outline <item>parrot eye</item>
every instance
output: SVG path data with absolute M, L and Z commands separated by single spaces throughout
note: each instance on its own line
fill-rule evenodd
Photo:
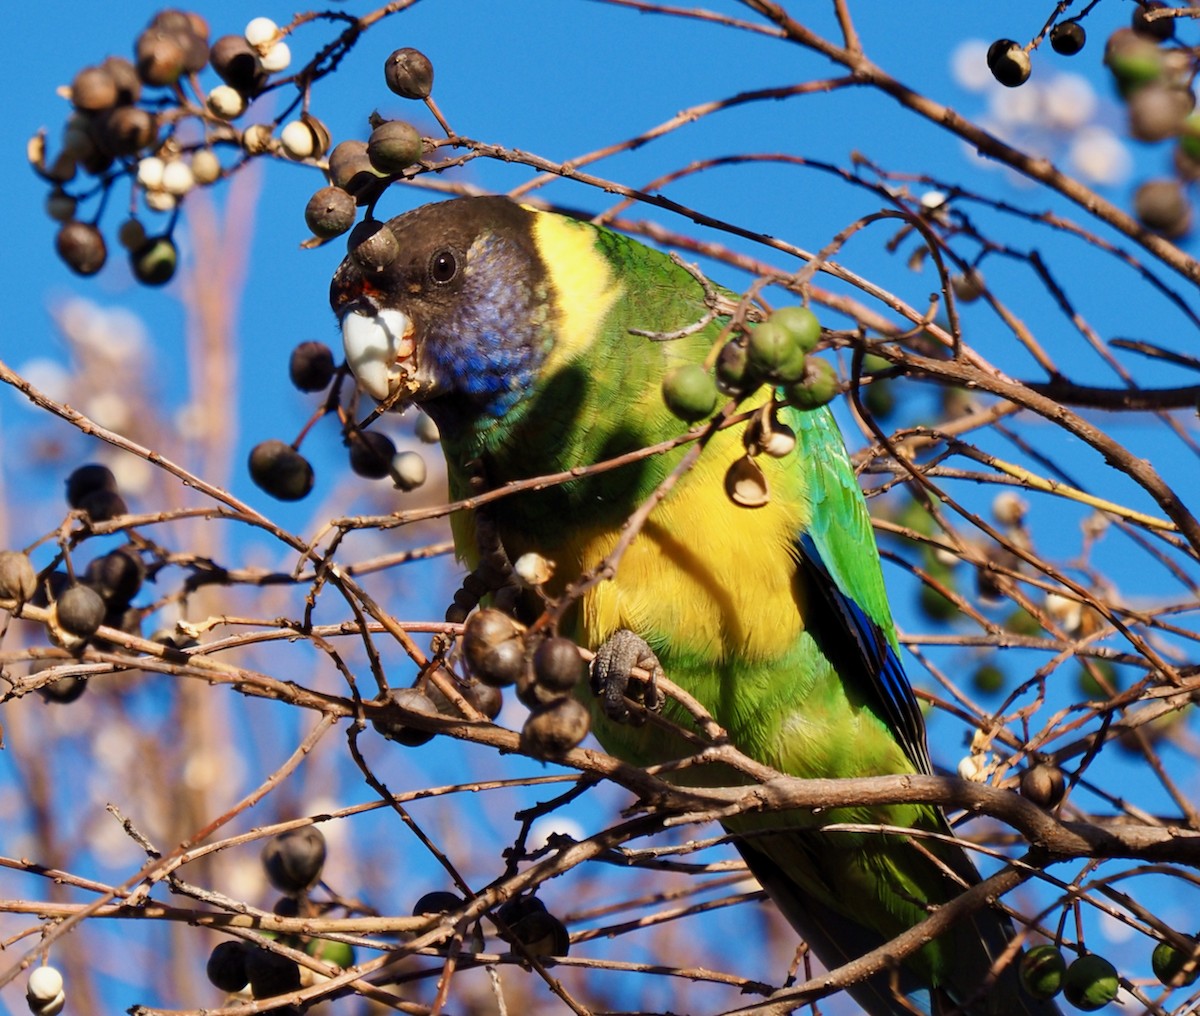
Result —
M 432 281 L 438 284 L 446 284 L 453 280 L 458 270 L 458 263 L 455 254 L 448 250 L 441 250 L 434 254 L 430 263 L 429 273 Z

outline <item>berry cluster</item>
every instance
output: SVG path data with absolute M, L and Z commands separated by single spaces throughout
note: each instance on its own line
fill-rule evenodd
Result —
M 515 686 L 517 699 L 531 709 L 521 731 L 521 744 L 524 751 L 538 758 L 558 758 L 581 742 L 591 728 L 587 708 L 572 694 L 584 679 L 587 669 L 577 645 L 569 639 L 553 636 L 538 639 L 532 636 L 515 620 L 497 609 L 487 608 L 474 613 L 466 620 L 462 644 L 463 656 L 471 672 L 483 685 L 496 689 Z
M 26 603 L 47 610 L 46 631 L 51 642 L 76 655 L 90 643 L 106 649 L 110 644 L 95 637 L 101 625 L 140 636 L 143 612 L 132 604 L 148 572 L 140 547 L 130 542 L 90 560 L 82 571 L 49 567 L 39 573 L 26 553 L 10 550 L 0 551 L 0 608 L 15 609 Z M 66 494 L 69 506 L 91 523 L 105 521 L 128 512 L 112 471 L 100 464 L 87 464 L 76 469 L 67 479 Z M 46 700 L 64 703 L 74 701 L 85 691 L 86 679 L 69 674 L 40 684 L 37 689 Z M 31 676 L 58 666 L 58 661 L 47 659 L 33 664 Z
M 257 123 L 239 129 L 236 123 L 248 110 L 256 96 L 277 85 L 292 61 L 285 30 L 263 16 L 252 19 L 242 34 L 221 36 L 210 44 L 210 25 L 197 13 L 173 9 L 159 12 L 134 42 L 132 59 L 115 55 L 81 69 L 63 93 L 74 109 L 63 126 L 56 152 L 49 152 L 44 132 L 30 142 L 29 158 L 36 171 L 51 185 L 46 211 L 61 224 L 56 240 L 57 251 L 69 268 L 82 275 L 93 275 L 105 265 L 109 251 L 99 221 L 119 181 L 127 181 L 135 195 L 128 207 L 172 215 L 151 233 L 137 211 L 117 227 L 117 240 L 128 252 L 134 277 L 148 285 L 162 285 L 175 274 L 178 253 L 172 238 L 176 208 L 195 187 L 213 184 L 256 155 L 281 154 L 300 161 L 319 158 L 329 146 L 329 131 L 306 111 L 284 126 L 276 139 L 273 124 Z M 219 81 L 206 89 L 200 74 L 209 68 Z M 81 215 L 84 205 L 95 205 L 90 216 Z
M 1126 109 L 1128 132 L 1132 138 L 1149 144 L 1174 140 L 1172 175 L 1144 181 L 1134 192 L 1133 211 L 1144 227 L 1172 240 L 1188 234 L 1192 224 L 1192 209 L 1185 188 L 1200 177 L 1200 120 L 1192 84 L 1198 66 L 1194 48 L 1176 41 L 1176 18 L 1157 14 L 1168 9 L 1160 0 L 1139 0 L 1133 11 L 1130 26 L 1116 30 L 1105 42 L 1104 60 Z M 1032 44 L 1024 47 L 1010 39 L 998 39 L 988 48 L 987 64 L 996 80 L 1007 87 L 1019 87 L 1030 78 Z M 1080 21 L 1091 7 L 1076 19 L 1059 21 L 1050 29 L 1049 40 L 1056 53 L 1071 56 L 1083 50 L 1087 35 Z
M 279 952 L 261 948 L 247 940 L 233 939 L 220 942 L 212 951 L 206 964 L 206 974 L 212 984 L 224 992 L 248 999 L 261 999 L 289 993 L 311 984 L 320 975 Z M 311 900 L 309 893 L 319 881 L 326 858 L 326 841 L 316 826 L 304 826 L 277 834 L 267 841 L 262 853 L 262 864 L 270 884 L 285 895 L 275 903 L 274 912 L 281 917 L 312 917 L 324 914 L 332 905 Z M 347 943 L 308 935 L 280 935 L 270 930 L 259 932 L 261 936 L 335 967 L 346 968 L 354 964 L 354 948 Z

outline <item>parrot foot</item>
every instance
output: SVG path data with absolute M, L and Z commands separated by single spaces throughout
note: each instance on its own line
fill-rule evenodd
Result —
M 627 697 L 653 711 L 661 710 L 665 701 L 657 687 L 657 677 L 663 673 L 660 662 L 645 640 L 631 630 L 619 629 L 597 649 L 591 668 L 591 683 L 593 692 L 602 698 L 605 715 L 615 721 L 636 724 L 644 722 L 644 714 L 630 711 L 625 701 Z M 648 671 L 651 676 L 648 681 L 638 681 L 630 688 L 631 671 L 636 668 Z

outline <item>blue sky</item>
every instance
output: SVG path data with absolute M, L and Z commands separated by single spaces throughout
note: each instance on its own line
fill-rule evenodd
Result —
M 396 46 L 415 45 L 433 58 L 438 105 L 459 133 L 561 161 L 633 135 L 701 102 L 838 72 L 824 61 L 795 47 L 706 25 L 651 17 L 586 0 L 424 0 L 369 32 L 334 76 L 316 84 L 312 107 L 338 139 L 366 136 L 369 112 L 414 118 L 424 132 L 435 128 L 421 107 L 396 98 L 382 84 L 382 60 Z M 24 141 L 40 126 L 55 134 L 69 107 L 55 92 L 80 65 L 125 52 L 158 5 L 132 0 L 118 4 L 70 4 L 66 14 L 22 3 L 6 14 L 13 57 L 0 63 L 0 81 L 12 101 L 0 154 L 0 177 L 12 198 L 0 268 L 8 282 L 0 358 L 11 366 L 70 364 L 53 319 L 70 305 L 107 320 L 109 335 L 145 334 L 127 382 L 151 385 L 154 405 L 172 410 L 186 400 L 190 367 L 177 282 L 155 292 L 136 286 L 118 256 L 95 280 L 73 277 L 53 254 L 54 227 L 41 210 L 45 189 L 24 164 Z M 349 480 L 329 421 L 305 443 L 319 471 L 316 498 L 299 506 L 279 506 L 253 487 L 240 467 L 251 446 L 268 437 L 294 438 L 315 405 L 286 382 L 287 355 L 295 342 L 312 338 L 338 343 L 325 292 L 344 247 L 337 240 L 316 251 L 302 251 L 304 202 L 321 181 L 311 169 L 278 162 L 240 182 L 241 207 L 254 219 L 239 251 L 247 265 L 234 328 L 237 375 L 201 394 L 235 436 L 228 478 L 233 492 L 295 531 L 312 534 L 323 517 L 355 509 L 385 510 L 403 502 Z M 691 161 L 745 151 L 782 152 L 847 167 L 856 152 L 897 173 L 930 173 L 1030 209 L 1075 215 L 1068 203 L 983 164 L 951 136 L 862 87 L 717 113 L 644 148 L 600 163 L 598 173 L 635 187 Z M 1073 94 L 1072 111 L 1094 102 L 1086 125 L 1121 132 L 1121 112 L 1099 60 L 1105 34 L 1128 18 L 1129 4 L 1106 0 L 1088 21 L 1089 48 L 1072 60 L 1039 50 L 1030 87 L 1018 94 L 966 87 L 953 58 L 963 40 L 1009 36 L 1024 41 L 1037 32 L 1053 4 L 886 4 L 870 0 L 855 5 L 866 50 L 879 65 L 915 88 L 1028 139 L 1033 129 L 1020 102 Z M 666 193 L 707 213 L 817 249 L 840 229 L 879 206 L 876 198 L 811 171 L 761 165 L 715 170 L 677 182 Z M 1196 336 L 1166 300 L 1146 296 L 1135 276 L 1061 235 L 972 207 L 972 217 L 1016 248 L 1041 250 L 1101 337 L 1131 336 L 1194 353 Z M 10 497 L 0 533 L 9 544 L 22 544 L 56 524 L 62 476 L 95 449 L 64 425 L 52 424 L 34 444 L 25 437 L 38 420 L 18 398 L 0 392 L 0 476 Z M 985 272 L 1047 347 L 1083 380 L 1112 385 L 1113 379 L 1018 263 L 994 256 Z M 839 260 L 920 305 L 937 281 L 928 267 L 919 275 L 883 249 L 889 226 L 877 226 L 849 243 Z M 1119 427 L 1118 435 L 1194 497 L 1194 458 L 1154 426 Z M 1035 366 L 994 318 L 966 310 L 970 341 L 997 365 L 1021 377 L 1038 377 Z M 253 13 L 286 21 L 292 10 L 215 0 L 198 6 L 217 35 L 240 31 Z M 1125 207 L 1135 180 L 1164 171 L 1166 146 L 1128 148 L 1129 174 L 1097 189 Z M 1070 556 L 1080 539 L 1075 517 L 1056 522 L 1057 503 L 1034 499 L 1034 524 Z M 1161 573 L 1107 560 L 1130 599 L 1153 598 L 1164 588 Z M 477 185 L 502 191 L 529 178 L 523 167 L 475 162 L 464 173 Z M 560 181 L 541 192 L 562 205 L 600 212 L 610 199 L 592 190 Z M 1047 447 L 1089 477 L 1104 467 L 1092 452 L 1047 432 Z M 294 59 L 305 60 L 332 32 L 319 22 L 292 38 Z M 1194 380 L 1147 362 L 1130 361 L 1144 383 L 1181 384 Z M 395 188 L 380 205 L 380 215 L 397 213 L 426 199 Z M 1068 161 L 1072 132 L 1037 136 L 1053 159 Z M 895 596 L 900 627 L 920 630 L 926 623 L 901 595 Z M 650 207 L 637 214 L 683 231 L 691 223 Z M 811 8 L 817 30 L 833 30 L 826 6 L 792 3 L 797 12 Z M 1142 493 L 1123 483 L 1112 490 L 1143 511 L 1154 507 Z M 961 751 L 954 732 L 934 755 L 952 767 Z M 1062 74 L 1079 75 L 1093 90 L 1070 83 L 1038 93 Z M 722 267 L 715 277 L 736 289 L 750 280 Z M 124 396 L 121 373 L 102 379 L 118 401 Z M 186 227 L 179 235 L 186 263 L 195 247 Z M 744 17 L 741 5 L 720 1 L 711 8 Z M 392 433 L 411 441 L 408 422 L 389 422 Z M 707 233 L 738 250 L 754 251 L 747 242 Z M 222 211 L 234 201 L 221 189 L 213 199 Z M 121 190 L 105 223 L 115 226 Z M 359 14 L 370 4 L 337 4 Z

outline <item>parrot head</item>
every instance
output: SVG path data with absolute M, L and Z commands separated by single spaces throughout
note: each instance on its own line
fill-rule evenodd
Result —
M 532 212 L 502 197 L 461 199 L 423 206 L 379 225 L 368 253 L 353 248 L 334 274 L 330 293 L 331 305 L 341 324 L 347 363 L 362 389 L 379 402 L 421 403 L 442 429 L 451 431 L 479 418 L 505 416 L 529 390 L 553 342 L 547 274 L 533 238 Z

